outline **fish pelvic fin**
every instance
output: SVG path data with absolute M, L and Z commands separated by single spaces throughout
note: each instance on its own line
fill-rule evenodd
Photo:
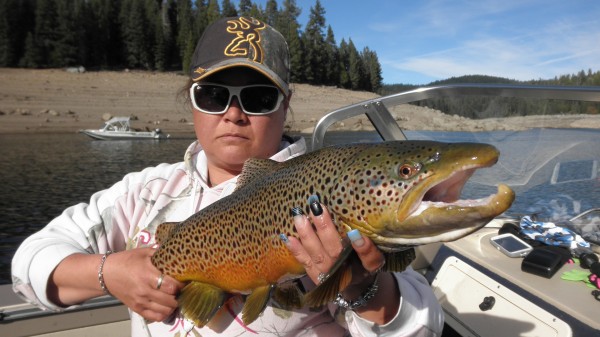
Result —
M 384 253 L 385 259 L 385 265 L 383 270 L 389 272 L 402 272 L 415 260 L 416 256 L 415 250 L 412 247 L 405 250 L 400 251 L 396 252 L 392 252 Z
M 196 326 L 201 327 L 207 324 L 221 307 L 226 299 L 226 293 L 218 287 L 208 284 L 200 282 L 191 282 L 183 288 L 178 298 L 180 310 L 184 317 L 194 322 Z
M 242 171 L 238 177 L 236 184 L 236 190 L 258 178 L 274 170 L 278 166 L 279 162 L 269 159 L 250 158 L 245 161 L 243 166 Z
M 164 243 L 174 230 L 179 224 L 179 222 L 167 222 L 160 224 L 157 228 L 155 234 L 155 242 L 158 244 Z
M 257 319 L 264 310 L 270 298 L 272 291 L 276 285 L 270 284 L 265 286 L 259 287 L 255 289 L 246 297 L 246 301 L 242 310 L 242 320 L 244 324 L 248 325 Z
M 347 287 L 350 283 L 352 279 L 352 269 L 350 264 L 346 263 L 353 255 L 354 251 L 351 245 L 347 244 L 343 249 L 338 259 L 328 274 L 331 275 L 326 279 L 313 290 L 306 294 L 304 301 L 306 305 L 312 308 L 318 307 L 326 304 L 334 300 L 339 292 Z

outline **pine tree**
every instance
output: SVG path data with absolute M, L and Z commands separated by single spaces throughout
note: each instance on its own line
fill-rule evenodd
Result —
M 42 61 L 40 57 L 40 53 L 37 45 L 34 38 L 33 33 L 29 32 L 27 36 L 25 41 L 24 54 L 22 58 L 20 59 L 19 63 L 19 67 L 34 68 L 40 67 Z
M 300 82 L 304 80 L 303 63 L 303 49 L 300 34 L 300 26 L 298 22 L 298 18 L 301 13 L 301 9 L 297 7 L 295 0 L 285 0 L 277 22 L 274 27 L 281 33 L 287 42 L 290 55 L 290 77 L 292 82 Z
M 55 3 L 53 0 L 39 0 L 36 2 L 35 15 L 35 27 L 33 37 L 36 47 L 36 51 L 39 55 L 37 65 L 44 67 L 50 65 L 50 58 L 55 46 L 57 38 L 55 31 L 55 27 L 57 26 L 57 20 L 56 22 L 57 15 Z
M 250 0 L 240 0 L 239 5 L 239 15 L 242 16 L 250 16 L 250 12 L 252 8 L 252 1 Z
M 238 16 L 238 13 L 235 7 L 231 2 L 230 0 L 222 0 L 221 13 L 222 17 L 234 17 Z
M 209 14 L 208 10 L 209 4 L 208 0 L 196 0 L 196 7 L 194 19 L 192 22 L 194 35 L 194 40 L 197 40 L 202 34 L 209 23 L 209 17 L 208 19 Z M 218 9 L 218 2 L 217 7 Z
M 276 0 L 269 0 L 266 2 L 265 13 L 266 23 L 274 27 L 275 27 L 279 20 L 278 19 L 279 14 L 277 2 Z
M 348 71 L 350 82 L 350 88 L 353 90 L 359 90 L 364 89 L 365 72 L 362 61 L 360 55 L 357 50 L 351 39 L 349 39 L 348 46 Z
M 319 0 L 317 0 L 314 7 L 311 7 L 310 12 L 309 19 L 303 35 L 303 41 L 305 54 L 304 65 L 306 79 L 309 83 L 319 85 L 324 83 L 324 72 L 325 74 L 324 64 L 326 63 L 324 31 L 325 23 L 325 10 L 321 5 Z
M 123 33 L 126 56 L 126 63 L 128 67 L 136 68 L 141 67 L 147 69 L 152 69 L 154 65 L 154 40 L 155 36 L 154 29 L 154 25 L 147 20 L 146 4 L 146 0 L 125 0 L 122 9 L 121 16 L 124 29 Z
M 18 18 L 16 14 L 18 14 L 18 0 L 0 0 L 0 66 L 4 67 L 17 65 L 16 63 L 18 52 L 17 48 L 18 42 L 16 34 L 18 30 L 17 22 L 15 22 L 15 18 Z
M 191 59 L 196 43 L 196 37 L 194 31 L 192 7 L 191 0 L 179 0 L 177 3 L 177 24 L 176 43 L 180 58 L 181 58 L 181 68 L 184 73 L 189 73 Z
M 54 42 L 54 46 L 50 52 L 48 64 L 52 67 L 73 66 L 81 63 L 78 57 L 78 51 L 82 46 L 78 45 L 79 38 L 77 34 L 81 32 L 80 25 L 78 18 L 80 11 L 75 8 L 76 4 L 81 2 L 74 2 L 70 0 L 56 0 L 57 10 L 57 26 L 55 30 L 56 37 Z
M 350 64 L 349 55 L 350 54 L 348 45 L 343 38 L 338 49 L 339 65 L 340 72 L 339 75 L 339 84 L 342 88 L 351 89 L 350 73 L 349 75 L 350 68 Z
M 222 17 L 219 4 L 217 0 L 208 0 L 208 5 L 206 9 L 206 14 L 207 22 L 209 25 Z
M 375 51 L 371 51 L 368 47 L 365 47 L 361 54 L 361 58 L 363 62 L 363 66 L 365 70 L 367 80 L 365 89 L 369 91 L 376 92 L 380 90 L 382 84 L 381 67 L 377 55 Z
M 339 55 L 332 27 L 328 26 L 327 34 L 325 42 L 325 53 L 326 57 L 325 70 L 325 84 L 330 85 L 337 85 L 338 83 L 339 71 Z
M 260 20 L 263 21 L 267 20 L 263 10 L 261 6 L 256 4 L 252 4 L 252 6 L 250 10 L 250 14 L 249 16 Z

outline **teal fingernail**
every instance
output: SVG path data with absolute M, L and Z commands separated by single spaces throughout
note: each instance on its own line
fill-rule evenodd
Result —
M 282 242 L 286 245 L 288 245 L 290 242 L 286 234 L 281 233 L 280 235 L 279 233 L 279 236 Z
M 352 244 L 358 247 L 362 246 L 364 244 L 364 240 L 359 230 L 355 229 L 348 232 L 347 235 L 350 240 Z

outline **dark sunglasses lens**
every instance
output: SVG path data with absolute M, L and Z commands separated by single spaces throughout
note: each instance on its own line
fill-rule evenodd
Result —
M 212 85 L 199 85 L 194 89 L 193 93 L 195 102 L 198 107 L 206 111 L 211 112 L 220 112 L 224 111 L 229 101 L 229 90 L 224 87 Z
M 272 112 L 277 106 L 279 95 L 279 91 L 277 88 L 268 86 L 254 86 L 252 87 L 248 87 L 241 90 L 240 97 L 244 109 L 250 113 L 259 114 Z

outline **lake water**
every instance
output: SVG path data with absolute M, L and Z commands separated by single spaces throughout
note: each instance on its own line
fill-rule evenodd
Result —
M 127 173 L 165 162 L 177 162 L 182 160 L 184 152 L 193 139 L 172 139 L 161 141 L 94 141 L 80 134 L 33 135 L 0 135 L 0 165 L 1 179 L 0 200 L 0 284 L 10 283 L 10 262 L 17 247 L 25 238 L 42 227 L 67 207 L 80 202 L 87 202 L 92 193 L 106 188 L 118 181 Z M 494 144 L 501 150 L 502 156 L 500 162 L 486 173 L 477 173 L 465 189 L 467 197 L 480 197 L 494 192 L 498 181 L 508 182 L 517 192 L 517 200 L 511 209 L 511 213 L 520 214 L 530 212 L 535 205 L 545 207 L 551 203 L 546 202 L 549 196 L 556 202 L 560 193 L 559 208 L 565 205 L 563 194 L 579 203 L 581 208 L 600 207 L 600 191 L 597 178 L 590 172 L 594 170 L 593 162 L 600 159 L 600 132 L 593 130 L 539 130 L 524 132 L 452 133 L 428 132 L 407 132 L 410 139 L 428 139 L 433 138 L 444 141 L 480 141 Z M 344 132 L 325 139 L 330 143 L 341 142 L 373 141 L 378 138 L 371 133 Z M 555 169 L 555 161 L 566 160 L 569 174 L 577 177 L 576 181 L 566 185 L 569 179 L 558 175 L 556 184 L 547 184 Z

